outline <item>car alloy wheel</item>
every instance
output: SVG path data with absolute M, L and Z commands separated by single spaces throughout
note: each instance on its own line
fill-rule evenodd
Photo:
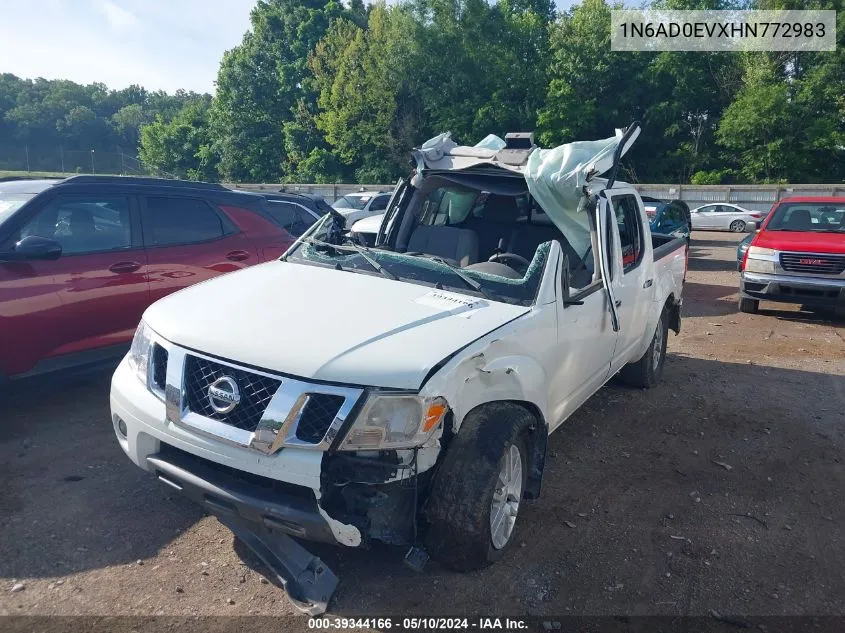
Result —
M 522 456 L 517 445 L 511 444 L 507 450 L 496 483 L 496 487 L 491 501 L 490 522 L 491 538 L 494 548 L 501 549 L 506 546 L 513 532 L 518 512 L 523 486 L 523 473 Z

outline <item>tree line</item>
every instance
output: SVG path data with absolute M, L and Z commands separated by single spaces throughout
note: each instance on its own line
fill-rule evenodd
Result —
M 204 102 L 210 105 L 212 96 L 182 91 L 170 95 L 162 91 L 149 91 L 139 86 L 133 86 L 120 90 L 110 90 L 103 84 L 81 85 L 68 80 L 23 79 L 8 73 L 0 73 L 0 169 L 20 169 L 28 155 L 31 170 L 59 170 L 61 154 L 86 153 L 93 149 L 99 152 L 122 152 L 130 156 L 137 156 L 142 126 L 155 122 L 158 116 L 165 120 L 171 120 L 190 104 Z
M 154 170 L 183 177 L 244 182 L 391 182 L 408 171 L 408 150 L 441 131 L 450 131 L 458 141 L 471 145 L 491 132 L 534 131 L 542 146 L 609 136 L 614 128 L 639 119 L 644 131 L 625 163 L 626 177 L 633 181 L 707 184 L 757 182 L 842 182 L 845 176 L 845 0 L 658 0 L 651 5 L 670 9 L 807 8 L 838 10 L 836 52 L 762 53 L 615 53 L 610 50 L 610 10 L 619 7 L 604 0 L 589 0 L 559 13 L 551 0 L 411 0 L 365 6 L 361 0 L 260 0 L 251 13 L 251 28 L 221 62 L 215 96 L 180 93 L 172 97 L 134 87 L 120 92 L 63 82 L 27 81 L 0 75 L 0 137 L 20 142 L 108 143 L 137 149 L 142 160 Z

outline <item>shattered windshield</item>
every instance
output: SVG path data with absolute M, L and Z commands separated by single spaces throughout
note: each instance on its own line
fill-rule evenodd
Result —
M 368 248 L 344 231 L 340 221 L 327 214 L 287 257 L 287 261 L 334 268 L 338 271 L 374 275 L 518 305 L 533 305 L 556 230 L 552 224 L 529 225 L 529 195 L 508 196 L 457 186 L 439 186 L 416 194 L 408 212 L 412 215 L 403 224 L 406 228 L 395 246 Z

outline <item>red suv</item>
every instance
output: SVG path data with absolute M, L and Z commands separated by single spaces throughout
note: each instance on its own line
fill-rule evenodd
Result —
M 799 304 L 814 308 L 845 309 L 845 197 L 794 197 L 785 199 L 775 205 L 747 250 L 742 266 L 739 307 L 742 312 L 757 313 L 760 299 Z
M 165 295 L 214 276 L 279 257 L 295 239 L 293 224 L 284 224 L 277 200 L 273 209 L 262 195 L 233 191 L 220 185 L 144 178 L 81 176 L 65 180 L 0 182 L 0 379 L 28 376 L 71 367 L 109 362 L 124 353 L 145 308 Z M 319 216 L 301 204 L 289 206 L 297 214 L 295 226 L 312 224 Z

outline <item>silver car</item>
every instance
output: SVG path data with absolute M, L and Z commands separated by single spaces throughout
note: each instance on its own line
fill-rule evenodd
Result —
M 384 214 L 392 193 L 364 191 L 347 194 L 334 202 L 331 206 L 342 214 L 346 219 L 346 226 L 351 227 L 353 223 L 371 216 Z
M 724 203 L 716 203 L 702 206 L 691 210 L 691 221 L 693 230 L 727 230 L 735 232 L 745 232 L 754 222 L 759 223 L 765 215 L 763 212 L 748 210 L 734 204 Z

